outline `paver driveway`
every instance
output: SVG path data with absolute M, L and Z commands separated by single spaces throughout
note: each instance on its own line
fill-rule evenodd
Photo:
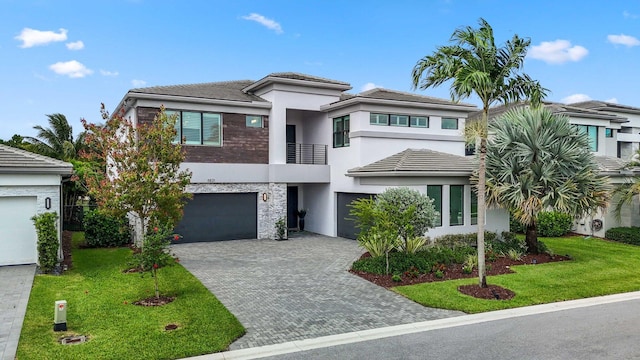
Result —
M 355 241 L 316 235 L 309 235 L 283 241 L 265 240 L 240 240 L 205 243 L 182 244 L 173 246 L 173 250 L 183 265 L 201 281 L 239 320 L 246 328 L 247 334 L 231 345 L 231 349 L 247 348 L 310 338 L 461 315 L 464 313 L 445 310 L 426 308 L 390 291 L 384 289 L 347 272 L 349 265 L 363 253 Z
M 21 266 L 0 266 L 0 360 L 13 360 L 15 356 L 32 285 L 35 273 L 35 265 L 25 265 Z

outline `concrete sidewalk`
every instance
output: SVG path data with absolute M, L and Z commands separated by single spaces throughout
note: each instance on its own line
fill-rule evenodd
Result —
M 14 360 L 16 354 L 23 322 L 35 273 L 36 265 L 23 265 L 19 266 L 0 266 L 0 360 Z

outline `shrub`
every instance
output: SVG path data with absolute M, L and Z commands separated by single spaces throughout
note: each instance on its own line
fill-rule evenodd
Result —
M 505 255 L 511 250 L 515 250 L 522 253 L 526 253 L 527 249 L 526 241 L 523 239 L 518 239 L 514 233 L 508 232 L 502 232 L 501 235 L 493 240 L 487 242 L 487 251 L 492 253 Z
M 58 232 L 56 224 L 58 217 L 57 213 L 53 212 L 48 212 L 39 214 L 31 218 L 33 221 L 36 229 L 37 239 L 38 263 L 43 273 L 48 273 L 54 269 L 58 262 L 58 253 L 59 247 Z
M 420 256 L 420 254 L 409 254 L 397 252 L 391 252 L 389 255 L 389 272 L 387 272 L 386 257 L 370 257 L 361 259 L 354 262 L 351 270 L 362 271 L 375 274 L 399 273 L 401 274 L 409 270 L 413 267 L 418 271 L 424 273 L 429 272 L 432 266 L 432 264 L 424 256 Z
M 573 223 L 573 219 L 571 215 L 564 213 L 553 211 L 548 212 L 544 211 L 538 214 L 537 219 L 537 230 L 539 235 L 545 237 L 553 237 L 562 236 L 570 232 Z
M 359 235 L 357 240 L 360 246 L 366 250 L 373 257 L 378 257 L 383 256 L 392 250 L 396 246 L 397 242 L 397 238 L 392 237 L 387 234 L 376 232 L 369 232 L 364 234 Z
M 406 239 L 406 242 L 399 242 L 399 250 L 404 252 L 414 254 L 419 251 L 423 249 L 429 242 L 429 238 L 423 236 L 411 237 L 413 238 Z
M 606 231 L 605 236 L 607 239 L 624 243 L 636 245 L 640 245 L 640 227 L 616 227 L 610 229 Z
M 450 234 L 441 236 L 434 239 L 434 244 L 444 246 L 451 248 L 462 245 L 466 246 L 477 247 L 477 233 L 469 233 L 467 234 Z M 497 234 L 489 231 L 485 231 L 485 243 L 491 242 L 497 238 Z
M 150 231 L 151 232 L 144 237 L 143 246 L 139 252 L 134 253 L 134 260 L 137 266 L 145 272 L 151 272 L 154 280 L 154 286 L 156 299 L 160 296 L 157 270 L 160 268 L 172 263 L 173 258 L 169 251 L 169 246 L 172 238 L 177 241 L 181 238 L 178 234 L 172 234 L 169 227 L 165 227 L 161 229 L 156 227 Z
M 526 228 L 511 212 L 510 215 L 509 223 L 510 227 L 510 232 L 523 234 L 524 233 L 525 233 Z
M 85 234 L 85 240 L 88 247 L 117 247 L 130 244 L 132 239 L 131 235 L 131 231 L 126 217 L 115 217 L 107 214 L 98 209 L 89 211 L 84 214 L 83 223 Z

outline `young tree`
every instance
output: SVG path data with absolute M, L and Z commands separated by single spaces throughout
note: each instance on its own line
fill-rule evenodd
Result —
M 135 125 L 120 114 L 110 116 L 102 103 L 101 110 L 102 118 L 107 122 L 103 125 L 92 124 L 82 120 L 83 125 L 87 131 L 87 141 L 94 151 L 83 153 L 84 158 L 97 164 L 105 164 L 103 171 L 85 171 L 85 179 L 90 193 L 96 200 L 101 209 L 115 216 L 131 215 L 137 223 L 136 245 L 142 245 L 141 237 L 149 233 L 148 228 L 173 228 L 181 218 L 184 205 L 189 196 L 184 191 L 191 178 L 191 172 L 179 170 L 179 165 L 184 159 L 184 152 L 180 145 L 173 143 L 176 136 L 175 124 L 176 116 L 167 117 L 163 107 L 151 123 L 139 123 Z
M 530 40 L 515 35 L 501 47 L 496 46 L 492 27 L 484 19 L 479 18 L 480 27 L 476 29 L 468 26 L 454 30 L 450 40 L 453 45 L 439 47 L 433 54 L 426 56 L 417 62 L 412 71 L 412 83 L 414 88 L 418 87 L 422 89 L 439 86 L 451 80 L 450 92 L 452 100 L 457 101 L 465 99 L 475 94 L 482 101 L 483 115 L 481 120 L 467 124 L 465 128 L 465 137 L 468 142 L 475 144 L 479 158 L 477 191 L 478 201 L 478 225 L 477 238 L 479 281 L 480 287 L 486 287 L 485 253 L 484 246 L 485 198 L 485 162 L 487 131 L 487 116 L 489 108 L 496 103 L 506 103 L 529 99 L 536 106 L 546 96 L 547 90 L 527 75 L 520 73 Z
M 486 181 L 487 202 L 510 210 L 519 221 L 526 226 L 526 242 L 529 252 L 538 254 L 537 227 L 536 220 L 540 212 L 550 210 L 582 216 L 606 207 L 609 197 L 608 181 L 606 177 L 600 176 L 597 164 L 590 150 L 588 136 L 571 124 L 565 116 L 554 115 L 551 111 L 545 108 L 534 109 L 523 107 L 510 110 L 489 125 L 489 131 L 493 134 L 487 145 Z

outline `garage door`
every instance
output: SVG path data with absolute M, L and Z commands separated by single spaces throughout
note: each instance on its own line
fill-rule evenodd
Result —
M 351 208 L 348 205 L 353 201 L 357 199 L 375 197 L 375 194 L 355 193 L 337 193 L 337 236 L 352 239 L 356 239 L 359 230 L 355 226 L 355 222 L 351 220 L 352 216 L 348 214 Z
M 11 265 L 37 263 L 37 238 L 35 228 L 31 219 L 36 213 L 36 197 L 0 197 L 0 265 Z
M 242 239 L 252 239 L 257 238 L 257 193 L 218 193 L 214 194 L 197 194 L 185 205 L 183 218 L 174 231 L 184 237 L 178 243 L 191 242 L 203 242 Z

